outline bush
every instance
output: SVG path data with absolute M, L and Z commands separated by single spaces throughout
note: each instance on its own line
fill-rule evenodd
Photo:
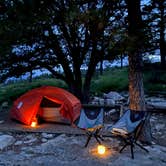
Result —
M 0 103 L 2 103 L 4 101 L 12 102 L 13 101 L 26 92 L 32 89 L 42 86 L 46 85 L 55 86 L 63 88 L 66 88 L 67 87 L 65 83 L 62 81 L 55 79 L 39 79 L 37 80 L 37 79 L 32 82 L 33 83 L 26 82 L 28 81 L 19 82 L 12 84 L 4 85 L 6 86 L 0 85 Z
M 128 88 L 128 75 L 127 68 L 122 68 L 124 69 L 115 69 L 107 71 L 101 76 L 99 76 L 99 78 L 94 79 L 92 82 L 91 87 L 91 91 L 92 93 L 96 93 L 96 92 L 100 94 L 101 93 L 105 92 L 106 93 L 110 91 L 120 91 L 127 90 Z
M 104 71 L 103 75 L 99 75 L 95 74 L 91 84 L 91 95 L 100 95 L 104 93 L 107 93 L 111 91 L 128 91 L 128 69 L 129 68 L 126 67 L 122 68 L 112 68 L 108 70 Z M 21 95 L 31 89 L 45 85 L 57 86 L 62 88 L 67 89 L 67 85 L 62 81 L 53 78 L 43 77 L 39 79 L 34 79 L 32 83 L 30 83 L 27 81 L 22 81 L 15 83 L 7 85 L 0 85 L 0 104 L 4 101 L 12 102 L 16 99 Z M 150 66 L 150 68 L 144 68 L 143 72 L 144 74 L 144 84 L 145 92 L 148 93 L 162 92 L 166 92 L 166 72 L 158 68 L 157 68 Z

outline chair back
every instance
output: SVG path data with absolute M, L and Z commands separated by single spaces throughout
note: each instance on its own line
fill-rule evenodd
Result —
M 104 125 L 103 124 L 104 111 L 103 108 L 83 108 L 82 107 L 81 112 L 77 125 L 78 127 L 83 129 L 94 128 L 98 126 Z
M 113 125 L 112 130 L 120 129 L 125 131 L 126 133 L 130 133 L 134 131 L 140 124 L 144 117 L 145 112 L 143 111 L 135 111 L 128 109 L 117 122 Z

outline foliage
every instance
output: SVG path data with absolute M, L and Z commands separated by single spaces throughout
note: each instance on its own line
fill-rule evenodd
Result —
M 166 61 L 166 48 L 165 50 L 166 44 L 166 40 L 165 36 L 166 32 L 165 33 L 166 26 L 165 22 L 166 12 L 166 1 L 162 0 L 151 0 L 151 1 L 143 6 L 143 14 L 144 22 L 146 22 L 148 28 L 149 44 L 152 45 L 151 50 L 156 49 L 156 48 L 160 49 L 161 62 L 161 66 L 164 67 L 165 67 Z
M 121 69 L 117 68 L 116 68 L 112 70 L 105 71 L 104 74 L 98 77 L 93 79 L 91 88 L 91 92 L 94 94 L 96 93 L 100 94 L 102 93 L 106 93 L 112 90 L 113 91 L 124 91 L 128 90 L 128 69 L 126 68 Z
M 2 82 L 8 77 L 14 76 L 18 77 L 27 72 L 32 72 L 32 70 L 44 68 L 50 71 L 55 78 L 65 81 L 71 91 L 81 99 L 83 100 L 87 100 L 90 89 L 92 77 L 95 72 L 96 65 L 105 59 L 111 60 L 115 58 L 118 58 L 134 47 L 138 42 L 142 44 L 140 51 L 143 52 L 148 52 L 159 46 L 154 39 L 159 39 L 158 33 L 152 33 L 156 26 L 151 26 L 154 18 L 151 18 L 151 11 L 149 12 L 149 8 L 155 9 L 154 4 L 151 8 L 151 3 L 142 8 L 144 22 L 143 23 L 143 35 L 139 35 L 140 41 L 136 42 L 137 38 L 133 37 L 128 37 L 127 30 L 128 22 L 126 8 L 126 4 L 124 0 L 118 0 L 114 1 L 106 0 L 98 0 L 94 1 L 90 0 L 86 1 L 60 0 L 40 0 L 16 0 L 12 1 L 6 0 L 2 0 L 0 3 L 0 59 L 0 81 Z M 84 73 L 85 77 L 82 82 L 82 73 L 80 69 L 83 63 L 88 66 L 88 70 Z M 18 52 L 14 52 L 12 48 L 20 48 Z M 157 14 L 160 14 L 159 10 L 157 10 Z M 28 48 L 30 49 L 24 49 L 24 47 Z
M 156 63 L 154 64 L 149 64 L 149 66 L 145 66 L 144 69 L 144 83 L 146 92 L 153 93 L 155 93 L 157 91 L 163 93 L 165 93 L 166 91 L 166 73 L 164 68 L 163 70 L 160 66 L 160 64 Z
M 18 76 L 28 71 L 30 72 L 34 69 L 39 68 L 44 68 L 48 70 L 57 78 L 65 81 L 71 90 L 79 97 L 87 98 L 92 77 L 94 75 L 96 64 L 104 59 L 113 59 L 124 50 L 123 45 L 125 38 L 125 28 L 121 28 L 125 25 L 124 20 L 124 14 L 125 10 L 123 7 L 124 3 L 120 1 L 96 0 L 98 1 L 78 1 L 68 0 L 70 1 L 62 0 L 63 1 L 55 0 L 44 1 L 33 0 L 35 1 L 27 0 L 19 1 L 3 1 L 2 6 L 6 9 L 1 13 L 2 17 L 1 22 L 4 28 L 1 29 L 2 36 L 1 41 L 8 41 L 9 35 L 7 34 L 18 34 L 11 37 L 10 43 L 6 43 L 11 48 L 8 55 L 0 50 L 3 55 L 0 66 L 1 74 L 1 80 L 13 75 Z M 13 46 L 17 47 L 21 45 L 34 48 L 28 51 L 22 49 L 21 54 L 12 53 L 12 48 Z M 84 63 L 86 63 L 88 67 L 85 77 L 84 82 L 82 83 L 80 67 Z M 56 70 L 55 67 L 60 67 L 63 69 L 63 73 Z M 118 24 L 114 23 L 119 20 Z
M 44 78 L 46 79 L 37 79 L 35 80 L 31 83 L 30 83 L 27 81 L 22 81 L 6 85 L 2 85 L 1 83 L 0 88 L 0 103 L 4 101 L 7 101 L 12 102 L 21 95 L 29 90 L 31 90 L 31 89 L 46 85 L 55 86 L 63 88 L 67 88 L 65 83 L 62 81 L 54 79 L 48 79 Z
M 128 67 L 120 69 L 121 68 L 110 69 L 104 72 L 102 76 L 95 76 L 92 81 L 91 90 L 91 95 L 100 95 L 104 93 L 108 93 L 110 91 L 120 91 L 118 92 L 124 91 L 128 91 L 128 81 L 127 77 L 128 73 Z M 69 90 L 67 86 L 64 82 L 52 78 L 44 77 L 36 79 L 31 83 L 27 81 L 22 81 L 5 85 L 0 84 L 0 104 L 4 101 L 9 101 L 10 103 L 24 93 L 29 90 L 44 85 L 50 85 L 60 87 Z M 154 75 L 155 69 L 153 73 L 151 69 L 152 68 L 154 68 L 154 65 L 149 68 L 144 68 L 144 78 L 145 92 L 149 94 L 153 92 L 153 93 L 158 92 L 162 93 L 166 92 L 166 82 L 155 82 L 157 83 L 152 82 L 153 77 L 154 79 Z M 158 79 L 161 80 L 165 81 L 166 79 L 166 73 L 162 70 L 159 71 Z

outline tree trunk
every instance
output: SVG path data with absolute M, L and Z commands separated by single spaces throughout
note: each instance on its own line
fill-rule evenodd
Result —
M 121 68 L 123 68 L 123 55 L 121 53 L 120 57 L 121 63 Z
M 90 91 L 91 80 L 94 72 L 92 69 L 87 72 L 83 87 L 83 92 L 82 90 L 83 97 L 82 102 L 84 103 L 88 103 L 89 101 L 89 99 L 90 95 L 89 97 Z
M 82 101 L 83 100 L 83 96 L 82 89 L 80 86 L 81 85 L 77 85 L 79 84 L 75 81 L 73 83 L 69 83 L 67 84 L 70 92 L 72 93 L 78 98 Z
M 76 96 L 82 101 L 83 97 L 82 90 L 82 76 L 81 72 L 80 67 L 82 63 L 82 61 L 80 59 L 80 54 L 79 56 L 80 52 L 80 49 L 76 47 L 72 50 L 73 54 L 73 68 L 74 82 L 73 84 L 75 89 L 74 90 Z
M 100 70 L 100 75 L 103 75 L 103 60 L 100 61 L 100 65 L 99 72 Z
M 126 0 L 127 5 L 128 9 L 128 19 L 129 25 L 128 29 L 129 41 L 128 53 L 129 59 L 129 99 L 130 103 L 129 105 L 130 109 L 138 111 L 145 111 L 146 109 L 144 93 L 143 79 L 142 74 L 142 69 L 141 71 L 142 65 L 141 48 L 143 45 L 143 27 L 141 15 L 140 6 L 140 0 Z M 151 141 L 151 135 L 149 119 L 146 123 L 146 127 L 145 125 L 141 138 L 141 142 L 142 141 L 150 143 Z
M 32 82 L 32 78 L 33 72 L 32 70 L 28 73 L 30 73 L 29 80 L 30 84 Z
M 93 58 L 93 54 L 97 53 L 94 51 L 91 56 L 91 58 L 90 62 L 88 66 L 88 69 L 86 74 L 85 79 L 83 86 L 83 103 L 87 103 L 89 100 L 90 87 L 93 74 L 94 74 L 97 63 L 97 60 Z
M 136 53 L 129 53 L 129 85 L 129 91 L 130 97 L 129 95 L 130 104 L 129 106 L 131 110 L 146 110 L 145 104 L 144 93 L 143 78 L 141 68 L 141 62 L 142 64 L 141 55 L 139 53 L 135 52 Z
M 130 54 L 129 52 L 129 96 L 130 94 L 129 98 L 130 104 L 129 106 L 131 110 L 133 110 L 142 111 L 140 110 L 146 111 L 146 107 L 144 93 L 143 78 L 141 69 L 142 59 L 141 55 L 136 53 Z M 140 141 L 145 143 L 147 144 L 151 144 L 152 139 L 150 121 L 150 117 L 149 115 L 146 121 L 142 132 L 140 137 Z

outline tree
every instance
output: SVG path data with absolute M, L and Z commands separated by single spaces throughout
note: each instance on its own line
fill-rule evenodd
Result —
M 6 18 L 4 20 L 8 22 L 15 19 L 14 26 L 19 21 L 18 27 L 16 28 L 19 33 L 17 40 L 13 40 L 11 45 L 19 46 L 17 45 L 24 44 L 33 47 L 33 44 L 37 44 L 34 50 L 24 56 L 17 58 L 13 61 L 12 54 L 8 57 L 10 62 L 2 66 L 3 70 L 7 65 L 7 70 L 19 74 L 23 71 L 29 71 L 37 67 L 44 68 L 48 70 L 57 78 L 64 80 L 67 84 L 71 92 L 72 92 L 84 102 L 88 102 L 90 89 L 91 81 L 97 65 L 101 60 L 106 59 L 110 60 L 115 58 L 115 56 L 119 54 L 119 46 L 123 39 L 120 34 L 124 33 L 124 28 L 122 28 L 124 15 L 123 16 L 124 9 L 118 12 L 114 9 L 119 9 L 122 5 L 117 1 L 112 1 L 107 0 L 103 1 L 95 0 L 97 1 L 65 1 L 67 0 L 60 1 L 56 0 L 44 1 L 36 1 L 25 0 L 23 1 L 13 1 L 14 5 L 9 5 L 10 9 L 10 15 Z M 86 61 L 88 68 L 85 75 L 85 79 L 82 81 L 82 73 L 80 68 Z M 59 72 L 54 68 L 59 66 L 63 69 L 63 73 Z M 24 70 L 18 70 L 18 65 L 21 69 L 25 65 Z M 3 60 L 6 63 L 5 57 Z M 8 30 L 11 30 L 10 26 Z
M 142 21 L 141 15 L 140 4 L 140 0 L 134 0 L 136 1 L 130 0 L 126 0 L 126 2 L 128 10 L 128 27 L 129 45 L 128 49 L 129 67 L 129 99 L 130 103 L 129 106 L 131 110 L 141 110 L 145 111 L 146 109 L 144 93 L 143 79 L 142 72 L 142 56 L 141 54 L 142 50 L 141 50 L 143 45 L 144 45 L 144 25 Z M 144 137 L 145 135 L 145 140 L 149 142 L 151 141 L 151 136 L 148 131 L 146 131 Z
M 164 68 L 165 68 L 166 64 L 166 36 L 165 38 L 166 33 L 165 35 L 166 31 L 165 33 L 166 25 L 165 21 L 166 13 L 165 15 L 166 9 L 166 2 L 164 0 L 158 1 L 154 0 L 154 2 L 157 7 L 159 11 L 158 15 L 159 21 L 159 22 L 158 26 L 160 35 L 159 44 L 160 49 L 161 61 L 161 67 Z
M 147 23 L 150 30 L 151 40 L 152 45 L 153 43 L 153 50 L 158 49 L 160 50 L 161 62 L 161 67 L 164 68 L 166 63 L 166 53 L 165 49 L 166 45 L 165 30 L 166 29 L 165 18 L 166 2 L 163 0 L 151 0 L 150 2 L 143 7 L 144 16 L 145 20 Z

